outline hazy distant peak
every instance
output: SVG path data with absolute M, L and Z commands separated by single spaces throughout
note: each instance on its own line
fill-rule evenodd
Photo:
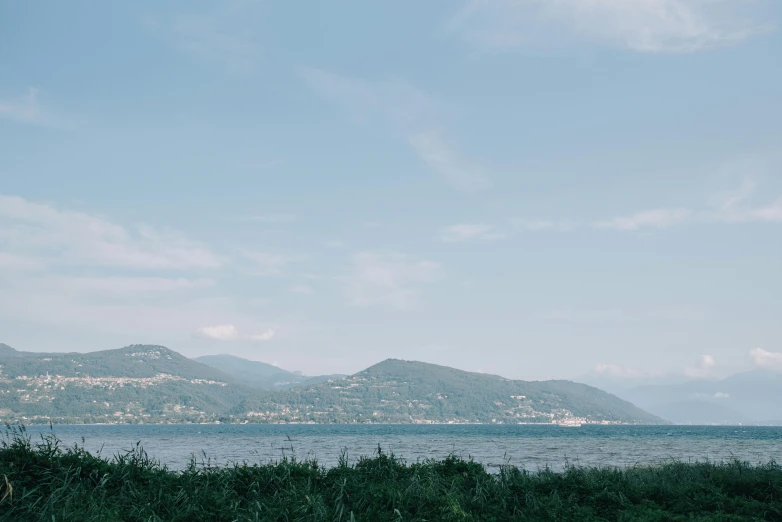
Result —
M 19 352 L 10 346 L 4 343 L 0 343 L 0 354 L 9 355 L 14 355 L 19 353 Z

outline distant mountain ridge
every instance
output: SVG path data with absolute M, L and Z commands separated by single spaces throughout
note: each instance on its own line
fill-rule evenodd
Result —
M 10 346 L 4 343 L 0 343 L 0 355 L 16 356 L 15 355 L 19 352 Z
M 54 419 L 63 422 L 194 422 L 205 419 L 216 419 L 255 391 L 238 383 L 229 375 L 185 357 L 163 346 L 133 345 L 118 349 L 85 353 L 45 353 L 16 351 L 6 345 L 0 348 L 0 419 L 27 422 Z
M 67 377 L 75 377 L 86 373 L 86 367 L 91 377 L 152 377 L 160 373 L 173 374 L 188 378 L 222 380 L 228 382 L 234 381 L 230 375 L 207 365 L 201 364 L 163 346 L 151 345 L 131 345 L 123 348 L 83 353 L 75 352 L 29 352 L 19 351 L 3 344 L 0 348 L 4 373 L 18 375 L 32 375 L 44 368 L 46 372 Z
M 337 379 L 345 377 L 345 375 L 328 375 L 311 377 L 303 375 L 299 372 L 291 372 L 270 364 L 249 360 L 228 354 L 198 356 L 194 360 L 219 370 L 230 375 L 237 381 L 245 385 L 255 388 L 268 390 L 288 388 L 295 386 L 313 384 L 331 379 Z
M 304 381 L 288 389 L 262 390 L 244 384 L 260 374 L 272 378 L 305 377 L 262 363 L 250 365 L 242 359 L 217 356 L 218 360 L 244 366 L 247 372 L 239 377 L 190 359 L 163 346 L 133 345 L 120 349 L 86 353 L 38 353 L 18 351 L 0 344 L 0 420 L 7 422 L 186 422 L 363 422 L 386 423 L 437 422 L 548 422 L 660 423 L 664 421 L 616 397 L 593 387 L 568 381 L 525 382 L 423 363 L 388 359 L 352 376 L 339 379 L 321 377 L 326 382 Z
M 488 423 L 589 422 L 657 424 L 666 422 L 625 401 L 593 387 L 568 381 L 518 381 L 492 375 L 469 372 L 427 363 L 389 359 L 345 379 L 247 398 L 241 408 L 246 413 L 269 421 L 293 417 L 300 422 L 348 422 L 358 419 L 365 421 L 402 423 L 413 422 L 479 422 Z
M 710 379 L 692 380 L 675 384 L 642 386 L 616 393 L 649 411 L 680 424 L 782 424 L 782 374 L 765 370 L 755 370 L 736 374 L 722 379 Z

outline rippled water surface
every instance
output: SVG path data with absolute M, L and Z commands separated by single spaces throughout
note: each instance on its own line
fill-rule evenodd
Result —
M 53 427 L 54 432 L 67 446 L 76 443 L 105 456 L 128 450 L 139 441 L 148 454 L 173 468 L 183 468 L 192 456 L 221 465 L 233 462 L 264 463 L 293 455 L 297 458 L 313 458 L 328 466 L 334 465 L 344 449 L 351 461 L 361 455 L 372 455 L 380 445 L 382 450 L 412 462 L 429 458 L 441 458 L 451 454 L 472 458 L 492 469 L 506 462 L 532 471 L 547 466 L 559 470 L 568 462 L 591 466 L 631 466 L 635 464 L 656 463 L 667 459 L 690 460 L 731 460 L 735 458 L 753 463 L 782 462 L 782 427 L 602 426 L 569 427 L 530 425 L 74 425 Z M 51 431 L 46 427 L 27 427 L 32 436 Z

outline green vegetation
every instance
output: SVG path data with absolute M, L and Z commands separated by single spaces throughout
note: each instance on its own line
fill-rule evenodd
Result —
M 753 466 L 741 462 L 684 464 L 675 462 L 656 467 L 637 467 L 623 470 L 570 467 L 562 474 L 547 470 L 529 472 L 506 465 L 496 474 L 487 473 L 480 464 L 451 457 L 444 460 L 408 464 L 380 451 L 371 458 L 361 458 L 352 464 L 343 458 L 338 466 L 327 470 L 314 463 L 285 459 L 276 463 L 216 468 L 192 460 L 187 470 L 171 472 L 146 455 L 140 447 L 106 460 L 96 457 L 78 447 L 62 448 L 53 435 L 34 442 L 20 428 L 10 430 L 0 448 L 0 521 L 82 522 L 155 521 L 429 521 L 603 521 L 626 520 L 653 521 L 725 521 L 782 520 L 782 468 L 775 463 Z
M 218 420 L 254 391 L 233 381 L 231 376 L 189 359 L 163 346 L 133 345 L 121 349 L 86 353 L 43 353 L 21 352 L 4 345 L 0 349 L 0 418 L 5 421 L 78 423 L 91 422 L 205 422 Z
M 253 375 L 237 374 L 242 360 L 223 359 L 225 372 L 190 359 L 162 346 L 133 345 L 122 349 L 88 353 L 40 353 L 20 352 L 6 346 L 0 346 L 0 421 L 30 423 L 121 423 L 218 422 L 419 423 L 430 422 L 533 423 L 570 422 L 631 423 L 654 424 L 663 421 L 614 396 L 592 387 L 567 381 L 525 382 L 417 362 L 387 360 L 350 377 L 335 379 L 313 378 L 288 389 L 262 390 L 246 385 Z M 258 366 L 248 366 L 250 374 L 267 371 L 262 362 Z
M 199 363 L 163 346 L 151 345 L 132 345 L 119 349 L 82 353 L 44 353 L 18 351 L 4 344 L 0 349 L 0 361 L 3 375 L 12 376 L 25 375 L 29 376 L 50 374 L 66 377 L 119 377 L 136 378 L 153 377 L 161 373 L 175 375 L 187 379 L 199 379 L 221 381 L 232 381 L 231 376 L 216 369 Z
M 398 423 L 421 422 L 481 422 L 485 423 L 554 422 L 576 421 L 581 422 L 630 423 L 657 424 L 663 421 L 616 397 L 593 387 L 568 381 L 549 381 L 533 382 L 512 380 L 497 376 L 468 372 L 431 364 L 389 359 L 345 379 L 258 396 L 249 396 L 238 409 L 248 417 L 272 420 L 331 422 L 383 422 Z
M 344 378 L 346 375 L 329 375 L 310 377 L 297 372 L 291 372 L 270 364 L 245 359 L 227 354 L 201 356 L 194 359 L 199 362 L 232 376 L 236 381 L 249 387 L 266 390 L 283 389 L 296 386 L 316 384 L 322 382 Z

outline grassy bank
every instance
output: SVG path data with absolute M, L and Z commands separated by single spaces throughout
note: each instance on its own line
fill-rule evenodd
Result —
M 77 447 L 63 448 L 53 436 L 31 441 L 22 429 L 9 432 L 0 450 L 0 521 L 258 521 L 401 521 L 624 520 L 674 521 L 679 520 L 782 520 L 782 467 L 773 463 L 756 467 L 744 463 L 710 464 L 671 463 L 658 467 L 643 467 L 621 470 L 571 467 L 561 474 L 544 470 L 532 473 L 508 466 L 496 474 L 487 473 L 480 464 L 453 458 L 409 465 L 383 453 L 328 469 L 311 462 L 284 460 L 274 464 L 217 468 L 197 464 L 195 459 L 186 471 L 171 472 L 146 455 L 140 448 L 104 460 Z

